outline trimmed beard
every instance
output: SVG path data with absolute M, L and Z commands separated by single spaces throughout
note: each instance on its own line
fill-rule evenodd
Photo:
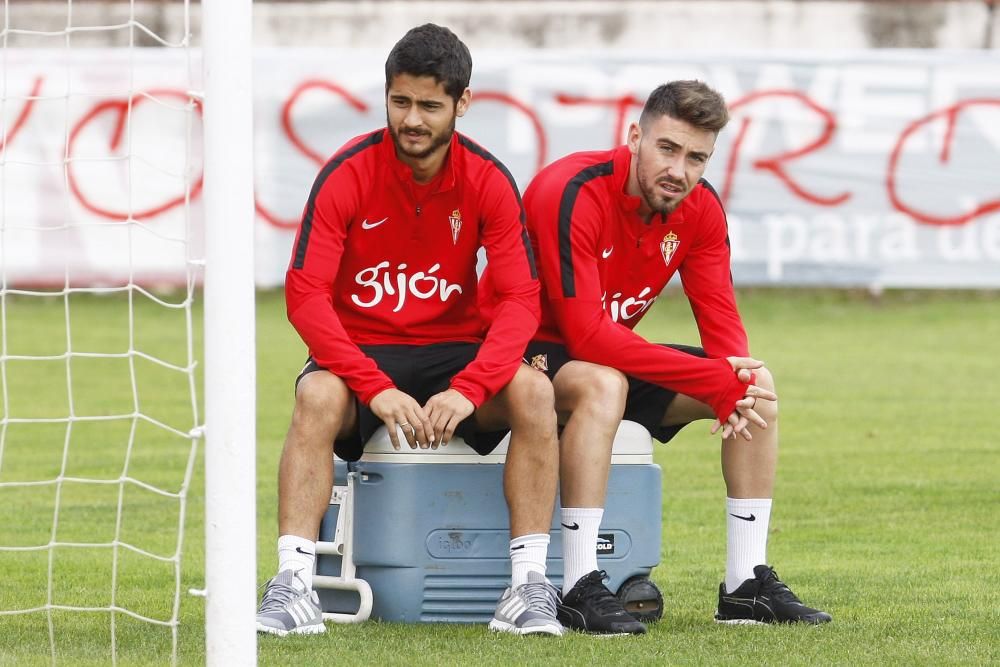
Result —
M 664 198 L 660 198 L 654 191 L 647 188 L 640 172 L 639 165 L 641 162 L 641 154 L 642 148 L 640 144 L 636 157 L 637 164 L 636 171 L 637 181 L 640 192 L 645 203 L 653 213 L 666 215 L 672 213 L 683 201 L 689 193 L 685 193 L 677 200 L 668 200 Z M 657 199 L 661 199 L 662 205 L 658 207 L 653 202 Z
M 437 136 L 432 135 L 432 141 L 428 148 L 418 152 L 411 152 L 404 148 L 399 138 L 397 129 L 393 127 L 389 121 L 387 112 L 387 126 L 395 146 L 398 152 L 412 159 L 421 160 L 430 156 L 441 147 L 447 145 L 451 140 L 455 131 L 457 115 L 453 115 L 450 123 L 448 129 Z

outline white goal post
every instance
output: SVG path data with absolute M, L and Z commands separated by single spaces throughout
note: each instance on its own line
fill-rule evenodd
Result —
M 253 150 L 252 77 L 252 0 L 203 1 L 204 156 L 206 243 L 205 295 L 206 505 L 206 660 L 208 665 L 251 665 L 256 663 L 255 603 L 256 597 L 255 355 Z
M 0 662 L 71 664 L 77 661 L 177 664 L 181 655 L 199 655 L 201 614 L 182 611 L 204 602 L 205 662 L 210 665 L 256 665 L 256 415 L 252 61 L 252 0 L 60 2 L 0 1 L 0 508 L 6 515 L 0 526 Z M 182 558 L 198 451 L 205 446 L 205 576 Z M 204 349 L 197 350 L 196 306 L 203 306 Z M 183 579 L 195 582 L 196 600 L 181 592 Z

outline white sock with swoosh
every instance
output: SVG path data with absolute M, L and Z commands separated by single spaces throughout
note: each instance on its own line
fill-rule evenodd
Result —
M 298 573 L 298 577 L 304 582 L 307 590 L 311 589 L 315 559 L 316 546 L 314 541 L 294 535 L 283 535 L 278 538 L 278 572 L 288 569 Z
M 528 573 L 532 571 L 537 572 L 544 576 L 546 572 L 546 560 L 550 537 L 548 533 L 542 534 L 530 534 L 513 538 L 510 542 L 510 554 L 512 565 L 512 587 L 515 588 L 526 583 Z
M 581 578 L 598 568 L 597 559 L 597 543 L 599 528 L 604 512 L 604 508 L 573 508 L 563 507 L 561 511 L 561 531 L 563 554 L 564 577 L 562 591 L 565 596 Z
M 732 592 L 746 580 L 754 577 L 753 568 L 757 565 L 766 564 L 766 552 L 769 522 L 772 499 L 736 499 L 726 497 L 727 525 L 727 558 L 725 582 L 726 592 Z

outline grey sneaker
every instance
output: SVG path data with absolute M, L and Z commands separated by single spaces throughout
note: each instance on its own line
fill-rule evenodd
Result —
M 324 633 L 326 629 L 323 620 L 318 598 L 314 591 L 303 591 L 304 583 L 293 570 L 283 570 L 268 582 L 256 616 L 256 627 L 258 632 L 283 636 L 290 634 L 315 634 Z M 299 580 L 300 587 L 295 585 L 295 579 Z
M 529 572 L 527 582 L 516 588 L 507 588 L 499 600 L 494 617 L 489 624 L 489 628 L 494 631 L 511 633 L 520 635 L 529 634 L 544 634 L 560 636 L 566 631 L 556 618 L 556 609 L 558 592 L 544 576 L 535 572 Z

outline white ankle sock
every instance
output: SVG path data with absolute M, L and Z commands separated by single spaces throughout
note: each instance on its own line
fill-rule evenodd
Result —
M 753 568 L 757 565 L 766 564 L 766 552 L 769 522 L 772 499 L 736 499 L 726 497 L 727 525 L 727 558 L 725 582 L 726 592 L 732 592 L 746 580 L 754 577 Z
M 510 555 L 512 563 L 512 587 L 517 587 L 527 582 L 528 572 L 533 571 L 538 572 L 544 576 L 546 572 L 546 561 L 547 551 L 550 539 L 546 532 L 545 534 L 531 534 L 518 537 L 510 540 Z
M 305 538 L 292 535 L 283 535 L 278 538 L 278 572 L 289 570 L 295 571 L 306 587 L 307 591 L 311 589 L 315 559 L 316 546 L 314 542 Z
M 580 579 L 598 568 L 596 550 L 599 527 L 604 513 L 603 508 L 561 508 L 561 515 L 564 576 L 562 591 L 565 596 Z

